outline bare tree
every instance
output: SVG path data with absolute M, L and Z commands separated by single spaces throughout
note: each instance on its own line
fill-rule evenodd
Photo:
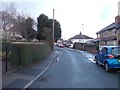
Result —
M 3 30 L 8 30 L 11 26 L 15 24 L 16 20 L 15 21 L 17 14 L 16 16 L 17 11 L 14 3 L 2 3 L 2 10 L 0 11 L 2 19 L 2 26 Z

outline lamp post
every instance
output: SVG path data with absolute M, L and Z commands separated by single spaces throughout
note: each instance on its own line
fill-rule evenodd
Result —
M 82 24 L 83 30 L 83 51 L 84 49 L 84 24 Z

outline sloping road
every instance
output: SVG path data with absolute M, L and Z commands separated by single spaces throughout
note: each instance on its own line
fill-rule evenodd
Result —
M 59 57 L 53 63 L 47 71 L 32 84 L 29 88 L 29 89 L 32 88 L 118 88 L 118 74 L 116 71 L 110 72 L 112 73 L 107 73 L 104 69 L 103 67 L 98 66 L 90 60 L 89 59 L 91 56 L 84 52 L 78 52 L 78 51 L 65 48 L 62 48 L 56 47 L 56 51 L 57 49 L 60 53 Z

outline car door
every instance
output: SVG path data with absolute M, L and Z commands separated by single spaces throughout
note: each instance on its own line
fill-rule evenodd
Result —
M 106 59 L 106 53 L 105 48 L 106 48 L 108 47 L 103 47 L 100 51 L 100 55 L 99 53 L 100 57 L 99 62 L 104 63 L 104 62 Z

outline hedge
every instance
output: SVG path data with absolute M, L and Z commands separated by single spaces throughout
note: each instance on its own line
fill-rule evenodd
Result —
M 50 52 L 51 50 L 49 46 L 45 43 L 12 43 L 11 46 L 11 57 L 10 58 L 12 66 L 17 67 L 21 65 L 21 66 L 25 66 L 31 64 L 35 61 L 41 60 L 45 58 Z

